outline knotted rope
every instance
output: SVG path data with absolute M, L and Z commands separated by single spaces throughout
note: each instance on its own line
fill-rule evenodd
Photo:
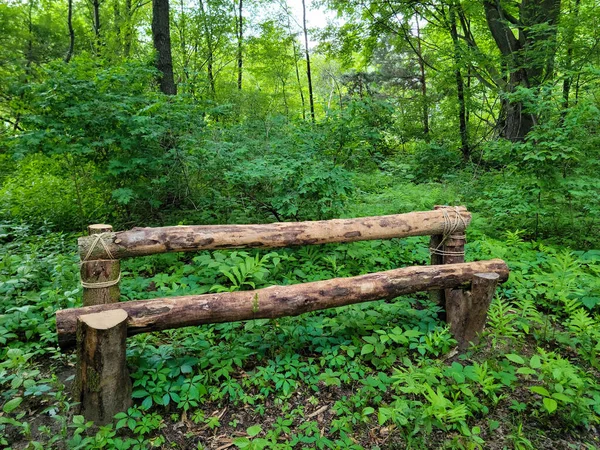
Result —
M 81 264 L 81 265 L 86 262 L 89 261 L 92 254 L 96 247 L 97 247 L 99 243 L 106 253 L 109 260 L 116 260 L 109 247 L 106 243 L 104 238 L 112 233 L 101 233 L 94 235 L 94 239 L 87 252 Z M 86 282 L 81 279 L 81 284 L 84 288 L 91 289 L 97 289 L 106 288 L 117 285 L 120 281 L 121 277 L 120 271 L 117 279 L 103 282 L 96 282 L 92 283 Z
M 460 213 L 459 208 L 455 206 L 452 210 L 447 208 L 441 209 L 444 219 L 442 235 L 442 239 L 436 248 L 430 247 L 430 255 L 453 256 L 460 256 L 464 255 L 464 251 L 448 251 L 443 248 L 448 239 L 466 239 L 466 234 L 454 234 L 459 230 L 461 223 L 464 231 L 466 230 L 467 224 L 465 220 Z M 453 211 L 455 213 L 454 220 L 450 216 L 449 211 Z

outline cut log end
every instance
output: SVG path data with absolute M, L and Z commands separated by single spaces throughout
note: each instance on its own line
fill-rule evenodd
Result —
M 497 282 L 500 278 L 499 274 L 495 273 L 476 273 L 472 276 L 474 276 L 474 278 L 478 278 L 488 280 L 497 280 Z
M 113 229 L 112 225 L 104 224 L 93 224 L 88 226 L 88 234 L 91 235 L 103 233 L 107 232 L 111 232 L 114 230 Z
M 83 322 L 90 327 L 99 330 L 106 330 L 114 327 L 127 320 L 128 314 L 124 309 L 116 309 L 98 313 L 94 313 L 80 316 L 79 320 Z

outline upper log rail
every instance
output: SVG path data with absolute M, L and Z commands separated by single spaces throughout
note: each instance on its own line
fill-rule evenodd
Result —
M 413 266 L 359 276 L 283 286 L 273 286 L 256 290 L 185 296 L 125 302 L 59 310 L 56 314 L 56 322 L 59 345 L 65 349 L 75 344 L 76 338 L 77 318 L 83 315 L 123 308 L 128 313 L 127 330 L 128 337 L 140 333 L 213 323 L 234 322 L 245 320 L 293 316 L 312 311 L 383 299 L 391 299 L 399 296 L 427 290 L 466 287 L 470 285 L 475 274 L 483 272 L 497 274 L 500 282 L 506 281 L 510 271 L 503 260 L 493 260 L 433 266 Z
M 465 207 L 461 206 L 454 209 L 414 212 L 402 214 L 346 219 L 302 222 L 291 222 L 251 225 L 223 225 L 175 226 L 152 228 L 135 228 L 131 230 L 113 233 L 103 233 L 101 246 L 96 236 L 81 237 L 78 241 L 81 260 L 117 259 L 171 252 L 182 252 L 218 249 L 245 248 L 275 248 L 305 245 L 350 242 L 368 240 L 399 238 L 414 236 L 441 235 L 448 230 L 448 218 L 455 222 L 455 232 L 463 232 L 471 220 L 471 215 Z

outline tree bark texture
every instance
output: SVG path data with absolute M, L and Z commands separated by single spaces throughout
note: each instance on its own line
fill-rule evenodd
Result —
M 93 284 L 97 283 L 112 282 L 119 279 L 120 271 L 120 260 L 94 260 L 82 262 L 80 269 L 80 275 L 83 282 Z M 84 287 L 83 292 L 83 305 L 86 306 L 118 302 L 120 297 L 120 288 L 118 283 L 108 287 Z
M 153 0 L 152 29 L 153 43 L 157 53 L 156 67 L 161 74 L 160 79 L 160 89 L 164 94 L 171 95 L 176 95 L 177 89 L 174 79 L 171 49 L 169 11 L 169 0 Z
M 72 19 L 73 11 L 73 0 L 68 0 L 68 10 L 67 21 L 69 33 L 69 47 L 67 53 L 65 57 L 65 63 L 69 63 L 73 55 L 74 51 L 75 36 Z
M 458 32 L 456 22 L 457 18 L 454 4 L 450 4 L 449 9 L 450 34 L 453 42 L 454 52 L 455 76 L 457 91 L 459 127 L 461 139 L 461 153 L 465 162 L 470 161 L 470 150 L 468 132 L 468 126 L 466 109 L 464 80 L 461 69 L 461 55 Z
M 101 34 L 100 27 L 101 29 L 100 14 L 100 4 L 99 0 L 93 0 L 92 4 L 93 8 L 94 31 L 96 40 L 96 52 L 99 53 L 102 45 L 101 40 Z
M 120 277 L 120 261 L 112 259 L 104 259 L 100 260 L 90 260 L 82 261 L 80 268 L 80 276 L 83 284 L 86 283 L 93 284 L 117 281 Z M 120 288 L 118 282 L 116 284 L 106 287 L 100 287 L 96 286 L 92 287 L 83 286 L 83 305 L 86 306 L 118 302 L 120 297 Z M 88 234 L 92 236 L 105 233 L 112 232 L 113 228 L 111 225 L 103 224 L 94 224 L 88 226 Z M 83 255 L 82 258 L 88 255 Z
M 115 414 L 127 410 L 132 404 L 131 396 L 132 386 L 126 363 L 127 312 L 120 308 L 105 312 L 80 316 L 76 322 L 77 360 L 76 376 L 74 384 L 74 400 L 80 403 L 81 412 L 87 420 L 92 420 L 98 425 L 103 425 L 111 422 Z
M 466 349 L 471 342 L 475 344 L 479 341 L 478 335 L 482 332 L 485 324 L 489 307 L 495 293 L 497 284 L 501 278 L 498 273 L 476 273 L 473 277 L 470 291 L 464 291 L 461 289 L 451 289 L 449 294 L 446 297 L 446 306 L 447 320 L 450 326 L 450 330 L 457 341 L 461 350 Z
M 500 0 L 484 0 L 483 4 L 489 30 L 503 58 L 503 63 L 508 71 L 508 81 L 504 88 L 506 96 L 512 94 L 519 87 L 536 89 L 543 82 L 552 78 L 554 74 L 554 60 L 556 49 L 557 26 L 560 12 L 560 0 L 521 0 L 518 19 L 511 15 L 504 6 L 504 2 Z M 526 111 L 522 101 L 505 98 L 503 102 L 500 127 L 502 136 L 513 141 L 523 140 L 537 121 L 537 117 L 531 112 Z M 517 31 L 517 36 L 513 31 L 514 27 Z
M 130 257 L 170 252 L 239 248 L 275 248 L 292 246 L 381 239 L 385 239 L 442 234 L 446 226 L 443 211 L 436 210 L 384 216 L 305 222 L 289 222 L 255 225 L 223 225 L 177 226 L 153 228 L 137 228 L 127 231 L 105 234 L 104 241 L 114 258 L 119 259 Z M 458 221 L 457 233 L 462 233 L 471 220 L 471 214 L 463 206 L 449 212 L 450 219 Z M 79 238 L 79 252 L 83 261 L 94 241 L 93 236 Z M 102 245 L 96 245 L 87 259 L 111 259 Z
M 76 343 L 77 318 L 83 315 L 119 309 L 125 310 L 128 315 L 128 335 L 212 323 L 234 322 L 244 320 L 295 316 L 306 312 L 383 299 L 391 299 L 401 295 L 436 289 L 468 287 L 475 273 L 497 273 L 501 282 L 508 280 L 509 269 L 504 261 L 497 259 L 493 260 L 450 265 L 409 267 L 355 277 L 341 278 L 288 286 L 274 286 L 252 291 L 218 293 L 125 302 L 56 311 L 56 320 L 59 345 L 65 349 Z
M 429 114 L 428 103 L 427 88 L 425 66 L 425 62 L 422 51 L 421 40 L 421 36 L 419 24 L 419 17 L 415 15 L 415 20 L 417 35 L 417 54 L 420 72 L 420 79 L 422 98 L 422 114 L 423 132 L 426 141 L 429 141 L 429 133 L 430 129 L 429 122 Z

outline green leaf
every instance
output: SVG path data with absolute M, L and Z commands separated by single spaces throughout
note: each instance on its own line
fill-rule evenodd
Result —
M 361 351 L 361 355 L 364 355 L 372 353 L 374 350 L 374 346 L 370 344 L 367 344 L 363 346 Z
M 556 401 L 550 398 L 544 398 L 543 401 L 544 406 L 547 410 L 550 413 L 554 412 L 557 408 L 557 406 L 558 406 Z
M 544 387 L 540 386 L 534 386 L 529 389 L 534 393 L 536 393 L 545 397 L 549 397 L 550 395 L 549 393 Z
M 248 435 L 251 437 L 253 437 L 259 434 L 262 430 L 261 426 L 259 425 L 255 425 L 250 427 L 246 430 Z
M 517 364 L 521 364 L 521 365 L 525 364 L 525 363 L 524 359 L 520 356 L 515 354 L 506 354 L 505 357 L 511 361 Z
M 530 364 L 531 368 L 536 369 L 540 368 L 542 366 L 540 357 L 537 355 L 533 355 L 530 361 Z
M 5 413 L 9 413 L 15 410 L 20 405 L 23 400 L 23 398 L 19 397 L 13 398 L 15 399 L 10 400 L 3 406 L 3 410 Z
M 142 408 L 146 410 L 152 407 L 152 402 L 153 404 L 152 397 L 148 396 L 149 397 L 146 397 L 142 403 Z
M 233 444 L 237 446 L 239 448 L 245 448 L 249 447 L 251 443 L 249 439 L 245 437 L 239 437 L 233 439 Z
M 522 367 L 515 371 L 519 374 L 528 375 L 534 375 L 538 372 L 528 367 Z
M 142 398 L 147 396 L 150 394 L 145 390 L 137 390 L 132 393 L 132 398 Z
M 565 403 L 573 403 L 573 398 L 565 394 L 561 393 L 553 393 L 552 396 L 552 398 L 559 400 Z

